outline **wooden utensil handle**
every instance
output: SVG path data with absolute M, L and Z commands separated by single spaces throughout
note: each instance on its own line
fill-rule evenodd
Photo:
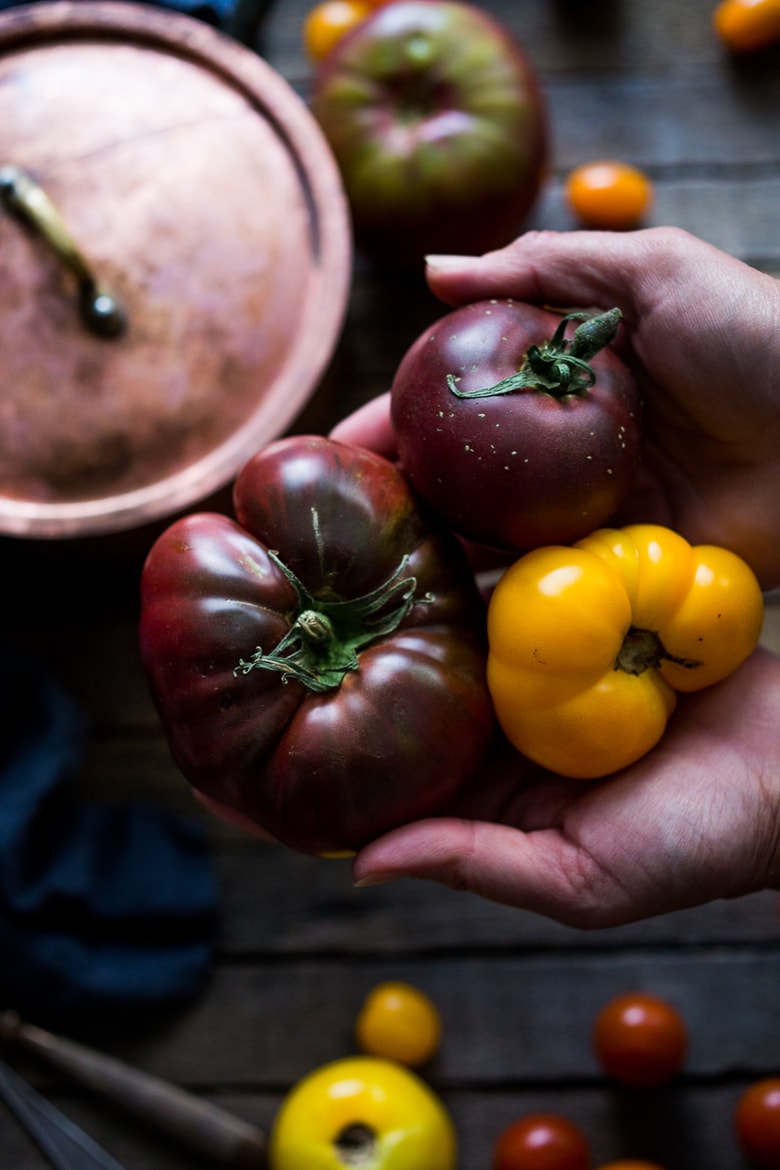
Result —
M 12 1041 L 45 1060 L 47 1064 L 117 1105 L 135 1117 L 221 1165 L 249 1170 L 262 1170 L 267 1164 L 265 1135 L 252 1125 L 170 1083 L 135 1068 L 117 1059 L 23 1021 L 15 1012 L 7 1011 L 0 1015 L 0 1039 Z

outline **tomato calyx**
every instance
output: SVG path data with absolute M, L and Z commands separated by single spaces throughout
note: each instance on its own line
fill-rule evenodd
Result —
M 369 1126 L 362 1122 L 355 1122 L 344 1126 L 335 1139 L 333 1144 L 341 1163 L 346 1166 L 352 1166 L 359 1167 L 373 1162 L 376 1154 L 377 1136 L 375 1131 Z
M 380 586 L 358 598 L 327 600 L 314 597 L 274 550 L 268 550 L 268 555 L 294 588 L 298 604 L 290 628 L 272 651 L 266 654 L 259 646 L 248 659 L 240 659 L 233 673 L 246 675 L 257 668 L 279 672 L 284 683 L 292 679 L 302 682 L 313 692 L 322 693 L 338 688 L 347 672 L 359 669 L 358 651 L 395 630 L 406 616 L 414 603 L 417 581 L 414 576 L 403 576 L 409 556 L 404 556 L 395 570 Z
M 671 654 L 667 651 L 656 632 L 631 626 L 626 634 L 615 662 L 614 669 L 636 676 L 643 674 L 647 669 L 656 668 L 665 660 L 687 669 L 694 669 L 702 664 L 700 660 L 682 658 Z
M 552 338 L 541 346 L 535 345 L 529 347 L 520 370 L 492 386 L 470 391 L 460 391 L 457 386 L 458 378 L 451 374 L 447 374 L 447 386 L 459 398 L 486 398 L 510 393 L 517 390 L 534 390 L 561 399 L 573 396 L 583 397 L 596 380 L 596 376 L 590 364 L 593 358 L 615 338 L 622 318 L 621 309 L 613 308 L 600 314 L 578 311 L 565 314 Z M 575 330 L 570 340 L 565 337 L 567 325 L 574 320 L 583 322 Z

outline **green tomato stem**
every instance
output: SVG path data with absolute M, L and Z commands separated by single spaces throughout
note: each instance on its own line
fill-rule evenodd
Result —
M 377 1145 L 376 1132 L 369 1126 L 358 1122 L 346 1126 L 339 1134 L 334 1143 L 334 1148 L 340 1163 L 346 1166 L 360 1167 L 375 1163 Z
M 295 678 L 317 694 L 338 688 L 347 672 L 358 669 L 358 651 L 394 631 L 405 618 L 415 601 L 416 577 L 403 575 L 409 556 L 404 556 L 397 568 L 381 585 L 362 597 L 352 599 L 324 600 L 313 597 L 298 578 L 272 550 L 267 553 L 294 588 L 298 605 L 288 631 L 271 652 L 265 653 L 259 646 L 248 659 L 240 659 L 233 673 L 246 675 L 257 668 L 281 673 L 283 683 Z
M 574 395 L 584 396 L 597 379 L 590 364 L 594 356 L 615 338 L 622 318 L 620 309 L 614 308 L 599 314 L 591 314 L 585 311 L 572 312 L 563 317 L 552 338 L 542 346 L 532 345 L 526 352 L 522 366 L 518 372 L 489 387 L 468 391 L 459 391 L 456 376 L 447 374 L 447 386 L 459 398 L 484 398 L 511 393 L 516 390 L 533 390 L 561 398 Z M 569 341 L 564 334 L 568 323 L 575 320 L 582 321 Z
M 670 654 L 665 648 L 658 634 L 652 631 L 631 626 L 627 633 L 615 662 L 615 668 L 636 676 L 643 674 L 647 669 L 656 668 L 664 661 L 669 661 L 687 669 L 693 669 L 701 665 L 701 660 L 686 659 Z

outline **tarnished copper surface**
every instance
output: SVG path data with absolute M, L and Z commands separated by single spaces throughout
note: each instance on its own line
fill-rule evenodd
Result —
M 123 301 L 130 324 L 118 338 L 100 338 L 84 327 L 77 310 L 75 282 L 41 237 L 7 212 L 0 211 L 0 532 L 33 536 L 60 536 L 121 530 L 185 507 L 226 483 L 259 445 L 284 431 L 311 395 L 332 353 L 343 320 L 351 263 L 347 209 L 335 165 L 308 110 L 284 80 L 255 54 L 197 21 L 144 6 L 119 3 L 51 3 L 47 0 L 0 16 L 0 163 L 22 167 L 46 190 L 88 261 Z

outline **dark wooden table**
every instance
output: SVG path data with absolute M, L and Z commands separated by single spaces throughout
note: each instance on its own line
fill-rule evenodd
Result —
M 605 932 L 583 933 L 421 882 L 353 891 L 348 861 L 314 861 L 249 839 L 210 821 L 221 888 L 221 931 L 218 959 L 207 989 L 194 1004 L 132 1037 L 106 1030 L 101 1047 L 267 1128 L 287 1087 L 311 1068 L 352 1051 L 352 1021 L 366 991 L 385 977 L 407 979 L 428 991 L 442 1009 L 444 1044 L 426 1074 L 452 1110 L 459 1133 L 461 1170 L 488 1170 L 493 1142 L 503 1127 L 527 1110 L 560 1110 L 582 1125 L 591 1140 L 595 1165 L 619 1156 L 653 1157 L 669 1170 L 739 1170 L 730 1116 L 742 1087 L 761 1076 L 780 1073 L 780 924 L 778 894 L 767 892 Z M 711 33 L 712 0 L 571 0 L 494 0 L 487 5 L 520 36 L 536 62 L 549 104 L 554 137 L 553 170 L 533 223 L 562 228 L 573 226 L 561 198 L 561 181 L 572 165 L 601 155 L 628 159 L 649 171 L 658 193 L 649 222 L 680 225 L 780 277 L 780 58 L 775 51 L 750 61 L 730 61 Z M 84 789 L 110 801 L 140 794 L 180 810 L 194 811 L 189 790 L 171 763 L 146 691 L 136 647 L 137 581 L 144 547 L 50 547 L 5 540 L 0 544 L 4 565 L 0 644 L 36 655 L 84 708 L 91 725 Z M 385 387 L 405 347 L 440 310 L 418 276 L 390 275 L 358 259 L 344 335 L 331 370 L 296 429 L 321 429 Z M 622 1094 L 600 1076 L 589 1045 L 590 1024 L 598 1007 L 616 992 L 638 988 L 658 992 L 679 1004 L 693 1037 L 687 1067 L 679 1082 L 663 1092 Z M 46 1093 L 131 1169 L 174 1170 L 202 1163 L 33 1063 L 24 1066 Z M 305 96 L 310 75 L 299 44 L 306 0 L 285 0 L 270 9 L 257 49 Z M 20 1170 L 39 1170 L 47 1163 L 7 1114 L 0 1109 L 0 1164 Z M 780 649 L 779 609 L 769 607 L 766 641 Z

